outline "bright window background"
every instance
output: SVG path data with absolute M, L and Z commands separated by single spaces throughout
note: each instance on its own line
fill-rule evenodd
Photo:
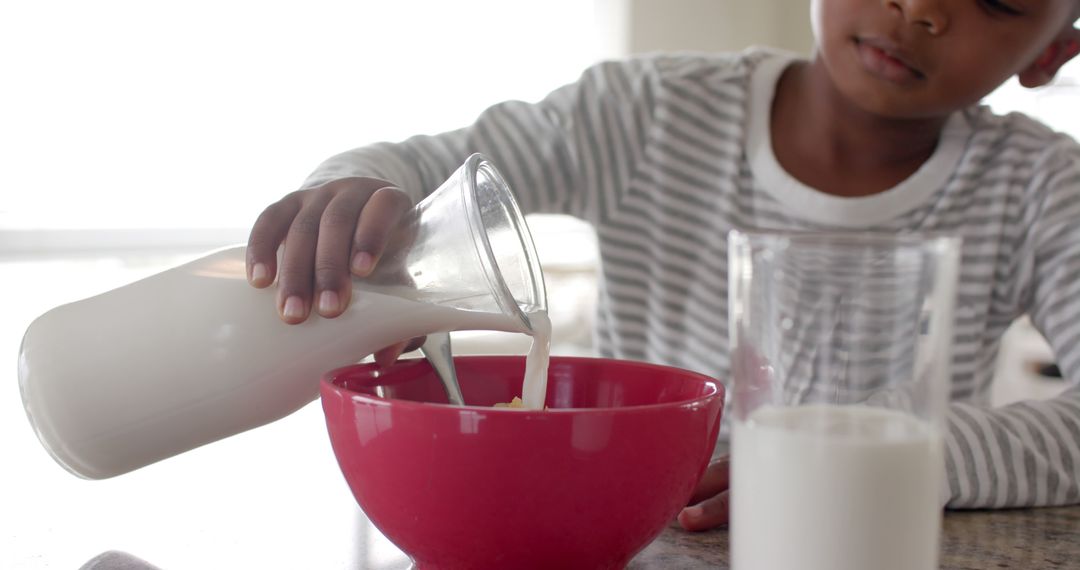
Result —
M 43 0 L 31 2 L 5 2 L 0 10 L 0 126 L 0 229 L 249 227 L 262 207 L 295 188 L 320 161 L 335 153 L 367 143 L 447 130 L 468 124 L 488 105 L 506 99 L 534 100 L 575 77 L 598 56 L 593 3 L 576 0 L 515 1 L 485 0 L 304 1 L 204 0 L 181 2 Z
M 301 1 L 195 0 L 186 2 L 42 0 L 0 3 L 0 289 L 8 301 L 0 328 L 0 419 L 5 454 L 0 479 L 0 569 L 75 568 L 110 548 L 130 552 L 164 568 L 357 568 L 391 570 L 409 567 L 403 555 L 364 522 L 334 460 L 317 402 L 282 420 L 107 481 L 85 481 L 68 474 L 47 456 L 26 419 L 17 386 L 15 359 L 21 336 L 33 318 L 54 306 L 111 289 L 201 254 L 206 248 L 241 240 L 261 208 L 293 189 L 326 156 L 370 142 L 443 131 L 467 124 L 488 105 L 507 99 L 535 100 L 579 75 L 588 64 L 602 57 L 603 23 L 590 1 L 406 0 Z M 570 256 L 558 240 L 541 243 L 541 257 L 583 262 L 582 228 L 562 219 L 532 229 L 573 242 Z M 592 282 L 579 271 L 562 275 L 565 307 L 591 301 Z
M 1041 120 L 1056 130 L 1064 132 L 1080 140 L 1080 65 L 1080 61 L 1074 61 L 1064 67 L 1052 85 L 1036 89 L 1025 89 L 1014 78 L 988 96 L 985 102 L 996 112 L 1003 113 L 1014 111 L 1024 113 Z
M 75 568 L 105 549 L 125 549 L 165 568 L 406 568 L 403 556 L 363 524 L 330 452 L 319 408 L 314 404 L 283 420 L 108 481 L 82 481 L 61 470 L 43 451 L 24 416 L 15 379 L 15 349 L 29 321 L 54 305 L 115 287 L 199 254 L 201 245 L 241 238 L 262 207 L 291 190 L 326 156 L 370 142 L 443 131 L 468 123 L 487 105 L 510 98 L 534 100 L 575 77 L 592 61 L 611 54 L 613 13 L 593 10 L 625 4 L 616 0 L 453 0 L 308 0 L 301 2 L 226 0 L 189 2 L 40 0 L 0 2 L 0 287 L 7 302 L 0 332 L 0 351 L 7 350 L 7 375 L 0 374 L 0 428 L 5 446 L 0 491 L 0 569 Z M 545 264 L 550 292 L 561 279 L 559 304 L 568 314 L 587 315 L 593 289 L 582 229 L 563 219 L 533 226 L 542 260 L 560 260 L 562 273 Z M 1074 63 L 1056 87 L 1031 92 L 1009 84 L 988 99 L 996 111 L 1022 110 L 1080 136 L 1080 115 L 1075 104 L 1080 66 Z M 125 245 L 158 248 L 139 252 L 100 251 Z M 690 42 L 681 28 L 667 31 L 673 43 Z M 576 326 L 576 341 L 587 344 L 589 326 Z M 183 237 L 202 232 L 202 242 Z

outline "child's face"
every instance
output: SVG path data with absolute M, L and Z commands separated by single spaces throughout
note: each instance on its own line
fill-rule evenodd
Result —
M 866 111 L 893 118 L 921 118 L 941 116 L 976 102 L 1012 76 L 1031 65 L 1061 32 L 1071 26 L 1075 0 L 812 0 L 813 24 L 818 46 L 818 54 L 833 83 L 840 93 Z

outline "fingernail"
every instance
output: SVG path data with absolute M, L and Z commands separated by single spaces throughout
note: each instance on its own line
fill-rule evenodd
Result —
M 337 312 L 339 308 L 339 298 L 336 292 L 329 290 L 325 290 L 320 294 L 319 303 L 319 312 L 322 314 L 331 314 Z
M 287 319 L 302 319 L 304 315 L 304 302 L 297 296 L 293 295 L 288 297 L 284 305 L 283 314 Z
M 373 263 L 373 259 L 372 255 L 366 252 L 357 252 L 352 259 L 352 269 L 354 273 L 365 277 L 371 270 Z
M 252 272 L 251 279 L 253 283 L 258 284 L 262 283 L 266 279 L 268 275 L 268 271 L 266 265 L 262 263 L 257 263 L 252 267 Z

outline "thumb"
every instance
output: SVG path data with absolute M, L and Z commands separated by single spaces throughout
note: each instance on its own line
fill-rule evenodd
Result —
M 727 490 L 696 505 L 684 508 L 678 515 L 678 522 L 686 531 L 704 531 L 729 523 L 729 500 L 730 496 Z

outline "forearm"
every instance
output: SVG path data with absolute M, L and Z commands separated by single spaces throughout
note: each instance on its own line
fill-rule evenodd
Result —
M 1054 399 L 1021 402 L 994 409 L 986 409 L 959 403 L 953 404 L 949 413 L 946 440 L 946 467 L 948 487 L 948 508 L 994 508 L 1060 505 L 1080 503 L 1080 388 L 1074 388 Z
M 415 137 L 402 143 L 379 143 L 354 149 L 332 156 L 319 165 L 303 183 L 302 188 L 316 187 L 331 181 L 351 177 L 366 177 L 383 179 L 395 184 L 417 202 L 449 176 L 452 171 L 467 158 L 463 149 L 457 152 L 449 149 L 464 148 L 464 135 L 461 130 L 433 137 Z M 449 150 L 442 153 L 432 152 L 439 146 Z
M 984 409 L 957 403 L 950 409 L 946 455 L 950 508 L 992 508 L 1072 504 L 1080 503 L 1080 302 L 1080 227 L 1075 223 L 1080 215 L 1080 151 L 1074 142 L 1063 139 L 1048 148 L 1044 157 L 1035 166 L 1035 170 L 1046 174 L 1034 178 L 1022 215 L 1028 228 L 1014 252 L 1018 261 L 1009 267 L 1018 273 L 1012 288 L 1018 302 L 1014 313 L 1028 313 L 1036 329 L 1047 339 L 1069 389 L 1055 398 L 1020 402 L 996 409 Z
M 332 157 L 320 165 L 304 183 L 304 187 L 314 187 L 332 180 L 348 177 L 374 177 L 393 182 L 417 201 L 440 185 L 472 153 L 479 152 L 487 156 L 509 183 L 524 212 L 556 212 L 582 215 L 581 203 L 570 198 L 580 187 L 575 158 L 571 157 L 564 125 L 570 123 L 547 111 L 547 107 L 519 102 L 507 102 L 489 108 L 469 127 L 441 134 L 415 136 L 399 143 L 380 143 L 348 151 Z

